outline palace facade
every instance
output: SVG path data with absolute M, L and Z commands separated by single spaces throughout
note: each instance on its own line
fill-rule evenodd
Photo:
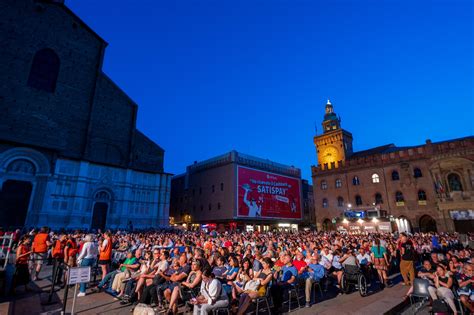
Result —
M 366 216 L 367 211 L 378 211 L 380 219 L 391 220 L 393 230 L 413 231 L 449 231 L 470 232 L 474 231 L 474 136 L 438 142 L 427 141 L 421 145 L 406 147 L 397 147 L 393 143 L 358 152 L 353 151 L 352 134 L 341 127 L 341 121 L 334 111 L 333 104 L 328 100 L 322 125 L 323 133 L 314 137 L 318 165 L 312 167 L 312 174 L 317 225 L 319 230 L 332 230 L 344 227 L 350 220 L 348 213 Z M 365 221 L 360 218 L 359 223 L 363 225 Z

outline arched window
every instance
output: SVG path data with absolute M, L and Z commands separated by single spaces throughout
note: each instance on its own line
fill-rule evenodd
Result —
M 322 201 L 322 206 L 323 208 L 327 208 L 328 206 L 328 201 L 325 197 Z
M 403 193 L 399 191 L 397 191 L 395 195 L 396 202 L 404 202 L 404 200 Z
M 356 195 L 355 198 L 355 202 L 357 206 L 363 205 L 362 204 L 362 199 L 360 195 Z
M 352 181 L 353 183 L 353 185 L 360 185 L 360 181 L 358 176 L 354 176 Z
M 422 173 L 420 169 L 419 168 L 415 168 L 414 171 L 414 176 L 415 178 L 419 178 L 422 177 Z
M 337 188 L 341 188 L 342 187 L 342 183 L 341 179 L 336 179 L 335 183 L 335 187 Z
M 379 175 L 375 173 L 373 174 L 372 175 L 372 183 L 379 183 L 380 181 Z
M 38 51 L 33 58 L 33 60 L 29 75 L 28 82 L 28 86 L 48 92 L 52 93 L 55 91 L 57 79 L 58 78 L 60 63 L 59 57 L 57 55 L 52 49 L 47 48 Z
M 340 197 L 340 195 L 337 199 L 337 203 L 338 207 L 343 207 L 344 205 L 344 201 L 343 197 Z
M 322 180 L 321 183 L 321 188 L 322 190 L 326 190 L 328 188 L 327 183 L 327 181 L 326 180 Z
M 448 183 L 450 191 L 463 191 L 461 180 L 458 174 L 454 173 L 450 173 L 448 176 Z
M 426 201 L 426 194 L 424 190 L 419 190 L 418 193 L 418 200 L 421 201 Z
M 375 196 L 375 203 L 376 205 L 383 204 L 383 202 L 382 195 L 380 193 L 376 193 Z
M 396 181 L 400 179 L 398 171 L 396 171 L 394 170 L 391 175 L 393 181 Z

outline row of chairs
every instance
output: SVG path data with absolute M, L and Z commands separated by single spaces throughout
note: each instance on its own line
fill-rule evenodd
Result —
M 428 289 L 430 285 L 429 280 L 419 278 L 415 278 L 413 284 L 413 293 L 409 296 L 411 305 L 414 306 L 414 310 L 415 314 L 430 300 L 430 295 Z M 465 313 L 464 305 L 461 302 L 456 290 L 452 290 L 454 295 L 456 304 L 460 311 L 461 315 L 464 315 Z

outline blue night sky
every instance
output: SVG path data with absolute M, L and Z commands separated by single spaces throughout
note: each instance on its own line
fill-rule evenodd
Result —
M 67 0 L 67 5 L 109 43 L 103 69 L 139 106 L 137 127 L 165 149 L 165 170 L 175 174 L 184 172 L 187 165 L 234 149 L 249 154 L 302 168 L 303 178 L 310 179 L 310 165 L 317 163 L 312 139 L 315 133 L 315 122 L 320 133 L 325 104 L 328 96 L 342 119 L 342 127 L 353 134 L 355 151 L 391 143 L 402 146 L 422 144 L 426 140 L 439 141 L 473 135 L 473 2 L 469 0 L 421 1 L 344 1 L 214 0 L 123 1 Z

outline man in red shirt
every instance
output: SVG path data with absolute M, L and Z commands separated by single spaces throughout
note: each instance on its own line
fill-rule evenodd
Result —
M 48 248 L 51 244 L 50 238 L 48 232 L 49 229 L 46 227 L 42 227 L 40 231 L 34 238 L 32 246 L 33 254 L 33 264 L 36 265 L 35 270 L 32 270 L 33 277 L 33 281 L 40 280 L 38 276 L 41 270 L 43 262 L 46 259 Z
M 307 264 L 304 260 L 304 258 L 303 254 L 299 251 L 298 251 L 294 260 L 293 259 L 293 264 L 296 268 L 298 272 L 298 274 L 300 274 L 304 271 Z

